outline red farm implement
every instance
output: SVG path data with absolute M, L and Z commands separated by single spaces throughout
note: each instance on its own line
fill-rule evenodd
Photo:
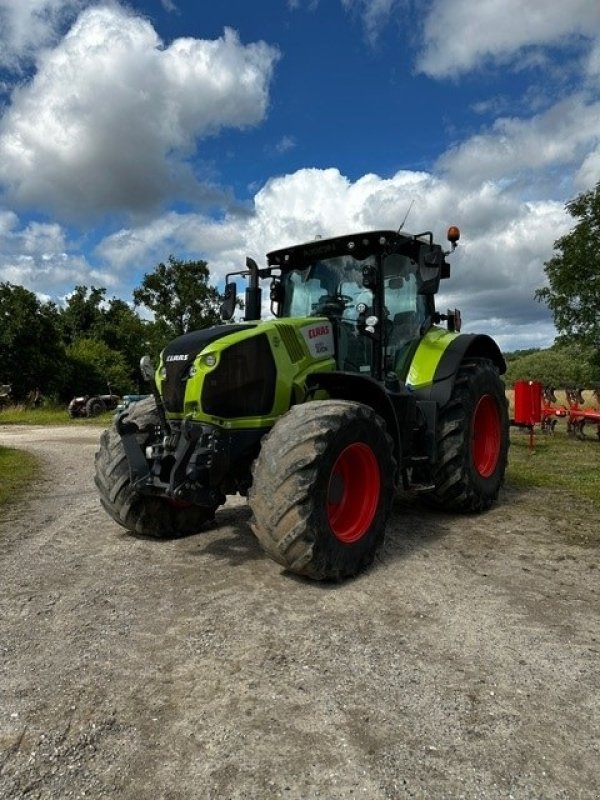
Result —
M 586 435 L 584 431 L 586 424 L 595 425 L 598 439 L 600 440 L 600 409 L 589 406 L 584 406 L 585 401 L 583 397 L 583 392 L 581 388 L 570 387 L 565 390 L 569 406 L 567 420 L 567 430 L 569 434 L 581 439 L 585 438 Z M 594 392 L 596 398 L 600 403 L 600 391 L 596 389 Z
M 523 380 L 515 382 L 513 386 L 514 392 L 514 417 L 510 419 L 510 424 L 519 428 L 528 430 L 530 438 L 529 443 L 530 450 L 533 450 L 534 437 L 534 426 L 542 423 L 542 384 L 536 381 L 528 381 Z
M 544 432 L 553 432 L 559 419 L 568 417 L 568 409 L 563 405 L 559 405 L 555 394 L 555 390 L 553 386 L 547 385 L 543 387 L 542 397 L 541 420 L 541 427 Z
M 584 429 L 586 425 L 596 426 L 597 437 L 600 441 L 600 408 L 585 405 L 582 388 L 569 388 L 565 390 L 568 406 L 559 404 L 553 387 L 549 385 L 543 386 L 540 382 L 522 380 L 514 383 L 514 418 L 510 419 L 510 424 L 528 431 L 530 436 L 530 449 L 533 449 L 534 431 L 535 426 L 539 425 L 542 431 L 553 433 L 559 419 L 565 419 L 567 424 L 567 434 L 580 439 L 587 438 Z M 600 388 L 594 388 L 593 393 L 600 406 Z

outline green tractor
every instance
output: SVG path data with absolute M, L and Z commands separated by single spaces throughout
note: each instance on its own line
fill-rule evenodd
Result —
M 253 515 L 253 530 L 265 552 L 291 572 L 317 579 L 344 579 L 366 569 L 381 546 L 395 491 L 409 492 L 433 507 L 464 512 L 482 512 L 496 501 L 507 463 L 509 421 L 503 381 L 505 363 L 497 344 L 487 335 L 460 333 L 460 312 L 436 312 L 433 297 L 450 271 L 445 257 L 456 247 L 460 231 L 452 226 L 447 233 L 452 248 L 445 252 L 429 232 L 418 234 L 380 230 L 311 241 L 268 253 L 265 269 L 248 257 L 245 270 L 228 275 L 221 314 L 225 323 L 179 336 L 164 348 L 156 371 L 146 356 L 141 367 L 153 394 L 116 417 L 112 428 L 103 433 L 97 455 L 95 480 L 104 508 L 117 523 L 139 535 L 167 538 L 199 532 L 231 494 L 247 496 Z M 236 274 L 247 278 L 244 321 L 231 322 L 237 301 Z M 269 279 L 272 317 L 261 321 L 261 281 Z

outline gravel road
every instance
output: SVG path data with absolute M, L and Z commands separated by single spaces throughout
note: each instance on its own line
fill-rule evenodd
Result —
M 29 450 L 41 459 L 44 473 L 25 501 L 8 507 L 0 522 L 0 798 L 29 800 L 83 798 L 158 800 L 418 798 L 565 799 L 600 797 L 600 548 L 585 544 L 586 530 L 597 540 L 598 519 L 581 511 L 575 533 L 563 497 L 539 490 L 503 490 L 500 505 L 485 515 L 469 517 L 423 512 L 407 500 L 397 502 L 382 558 L 365 576 L 339 585 L 316 584 L 290 576 L 262 554 L 251 532 L 248 507 L 241 498 L 219 511 L 213 529 L 178 541 L 158 542 L 126 535 L 101 509 L 93 484 L 93 460 L 101 430 L 92 426 L 46 428 L 0 426 L 0 445 Z

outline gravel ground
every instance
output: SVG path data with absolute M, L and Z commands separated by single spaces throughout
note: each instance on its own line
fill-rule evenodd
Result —
M 261 552 L 251 532 L 245 500 L 231 502 L 217 514 L 217 525 L 204 533 L 167 543 L 126 535 L 101 509 L 93 484 L 93 461 L 100 433 L 96 427 L 0 427 L 0 444 L 33 451 L 44 464 L 43 476 L 24 502 L 9 506 L 0 522 L 0 797 L 51 800 L 86 797 L 137 800 L 239 799 L 462 798 L 598 798 L 600 794 L 600 646 L 599 583 L 600 549 L 584 545 L 586 530 L 595 535 L 599 520 L 578 509 L 577 536 L 573 536 L 573 515 L 560 497 L 538 490 L 504 490 L 498 507 L 479 517 L 425 513 L 406 500 L 397 502 L 382 558 L 365 576 L 336 586 L 316 584 L 287 575 Z

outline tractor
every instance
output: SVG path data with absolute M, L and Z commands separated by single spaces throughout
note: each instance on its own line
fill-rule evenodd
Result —
M 214 519 L 216 510 L 232 495 L 246 496 L 252 512 L 252 529 L 264 551 L 289 572 L 319 580 L 343 580 L 368 568 L 381 548 L 395 493 L 405 493 L 432 507 L 459 512 L 483 512 L 497 500 L 507 462 L 509 419 L 504 385 L 500 377 L 507 367 L 496 343 L 486 334 L 461 333 L 460 311 L 436 312 L 434 296 L 451 271 L 446 258 L 456 247 L 460 234 L 454 225 L 448 231 L 450 250 L 434 243 L 431 231 L 413 235 L 394 230 L 377 230 L 315 240 L 268 252 L 264 268 L 248 257 L 245 270 L 227 275 L 221 310 L 222 324 L 178 336 L 165 347 L 155 368 L 147 355 L 140 366 L 153 394 L 115 417 L 112 427 L 104 432 L 95 459 L 95 481 L 104 510 L 119 524 L 134 534 L 164 538 L 194 534 Z M 247 280 L 243 319 L 232 321 L 239 303 L 235 276 Z M 270 316 L 261 320 L 263 280 L 270 281 Z
M 107 411 L 116 410 L 122 399 L 119 395 L 113 393 L 110 384 L 108 386 L 109 394 L 93 395 L 85 394 L 87 395 L 73 397 L 69 403 L 67 409 L 68 413 L 71 418 L 84 417 L 92 417 L 97 416 Z

